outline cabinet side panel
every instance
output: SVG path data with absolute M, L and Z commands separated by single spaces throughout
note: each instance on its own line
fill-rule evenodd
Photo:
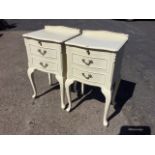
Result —
M 60 52 L 57 52 L 57 56 L 58 70 L 59 75 L 64 76 L 62 77 L 66 77 L 66 49 L 64 45 L 62 45 L 61 48 Z
M 32 65 L 31 51 L 29 50 L 31 50 L 30 47 L 28 39 L 24 38 L 24 40 L 26 48 L 27 55 L 28 61 L 28 67 L 31 67 Z
M 66 46 L 66 51 L 67 57 L 66 61 L 67 59 L 67 78 L 72 78 L 72 65 L 71 67 L 72 63 L 72 52 L 70 48 L 68 47 L 70 46 Z
M 108 73 L 106 79 L 106 88 L 110 90 L 112 86 L 114 73 L 115 68 L 116 54 L 114 53 L 109 53 L 109 62 Z
M 114 67 L 113 76 L 112 78 L 113 84 L 119 80 L 121 79 L 121 75 L 122 63 L 124 52 L 124 45 L 122 49 L 121 47 L 121 50 L 117 53 L 116 58 L 114 63 Z

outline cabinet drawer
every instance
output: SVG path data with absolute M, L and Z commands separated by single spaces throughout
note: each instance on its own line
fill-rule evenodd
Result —
M 82 82 L 83 81 L 90 83 L 95 83 L 104 85 L 105 84 L 106 76 L 107 75 L 96 73 L 90 72 L 82 70 L 77 68 L 73 68 L 72 71 L 73 76 L 78 80 L 79 78 Z
M 32 57 L 32 62 L 34 67 L 41 70 L 45 71 L 49 71 L 56 72 L 57 70 L 57 63 L 53 61 L 49 61 L 45 59 L 41 58 L 43 59 L 35 58 L 37 57 Z
M 30 45 L 31 53 L 34 55 L 42 57 L 56 59 L 57 57 L 57 50 L 53 49 L 43 48 L 36 46 Z
M 59 44 L 48 42 L 38 40 L 32 39 L 28 39 L 29 44 L 32 45 L 41 47 L 46 48 L 54 49 L 60 51 L 61 51 L 61 45 Z
M 73 53 L 72 56 L 72 58 L 73 64 L 80 65 L 91 68 L 102 69 L 105 71 L 107 70 L 108 60 L 106 59 L 92 58 L 78 55 Z
M 68 46 L 66 47 L 67 51 L 67 54 L 75 54 L 91 58 L 108 59 L 106 60 L 109 60 L 110 59 L 111 53 L 108 52 L 103 50 L 104 51 L 99 51 L 87 49 L 83 49 L 78 47 L 72 47 Z

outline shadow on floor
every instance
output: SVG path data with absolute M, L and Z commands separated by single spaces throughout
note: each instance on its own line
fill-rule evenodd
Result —
M 149 126 L 122 126 L 120 130 L 119 136 L 120 135 L 151 135 L 151 130 Z
M 133 95 L 136 84 L 132 82 L 124 80 L 121 80 L 115 100 L 116 104 L 114 106 L 115 111 L 109 116 L 108 120 L 110 120 L 120 113 L 120 112 L 125 104 Z M 101 94 L 100 88 L 91 86 L 85 85 L 85 91 L 84 95 L 81 95 L 81 84 L 77 82 L 76 84 L 72 85 L 71 90 L 71 91 L 76 92 L 77 92 L 77 98 L 71 101 L 74 102 L 80 100 L 75 104 L 75 106 L 73 102 L 73 106 L 71 111 L 72 111 L 82 104 L 84 101 L 92 99 L 95 99 L 101 102 L 105 102 L 105 98 L 102 93 Z
M 45 95 L 46 94 L 47 94 L 53 90 L 61 88 L 60 87 L 58 83 L 54 83 L 56 84 L 51 85 L 51 88 L 45 91 L 39 95 L 38 94 L 36 98 L 39 98 Z
M 130 82 L 131 81 L 121 80 L 118 90 L 117 94 L 116 95 L 114 107 L 115 110 L 114 113 L 113 113 L 109 116 L 108 120 L 110 120 L 114 117 L 119 114 L 125 104 L 133 95 L 135 89 L 136 83 Z
M 105 102 L 105 98 L 102 94 L 99 87 L 97 87 L 86 85 L 84 87 L 84 93 L 82 96 L 81 91 L 81 84 L 79 82 L 75 82 L 71 87 L 71 91 L 74 92 L 78 93 L 77 94 L 77 98 L 73 99 L 72 102 L 73 103 L 72 106 L 71 112 L 72 111 L 82 104 L 84 101 L 88 100 L 95 99 L 101 102 Z M 74 102 L 76 101 L 78 100 L 78 101 L 75 105 Z

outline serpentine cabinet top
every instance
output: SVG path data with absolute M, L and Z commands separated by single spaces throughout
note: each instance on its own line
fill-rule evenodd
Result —
M 80 34 L 80 30 L 75 28 L 71 28 L 62 26 L 45 26 L 45 28 L 40 30 L 28 33 L 23 35 L 23 37 L 33 39 L 41 40 L 46 41 L 50 41 L 58 43 L 62 43 L 70 39 L 72 39 L 72 37 L 74 37 Z
M 119 51 L 121 47 L 125 44 L 128 39 L 128 35 L 126 34 L 113 32 L 107 31 L 96 31 L 84 30 L 81 35 L 70 40 L 65 42 L 66 45 L 80 46 L 81 47 L 93 49 L 107 50 L 110 51 L 115 52 Z

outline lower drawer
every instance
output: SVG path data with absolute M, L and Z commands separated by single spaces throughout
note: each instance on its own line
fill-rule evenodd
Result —
M 77 68 L 73 68 L 72 71 L 73 76 L 78 80 L 79 79 L 82 81 L 86 82 L 91 83 L 101 84 L 104 85 L 106 81 L 106 75 L 103 74 L 90 72 L 82 70 Z
M 91 58 L 78 55 L 73 53 L 72 60 L 73 60 L 73 64 L 85 66 L 83 67 L 87 67 L 91 69 L 92 68 L 99 69 L 103 69 L 101 70 L 107 71 L 108 67 L 108 61 L 107 59 Z
M 43 71 L 52 72 L 56 72 L 57 70 L 57 63 L 53 61 L 49 61 L 45 59 L 40 59 L 36 57 L 33 57 L 32 60 L 33 67 L 34 67 Z

